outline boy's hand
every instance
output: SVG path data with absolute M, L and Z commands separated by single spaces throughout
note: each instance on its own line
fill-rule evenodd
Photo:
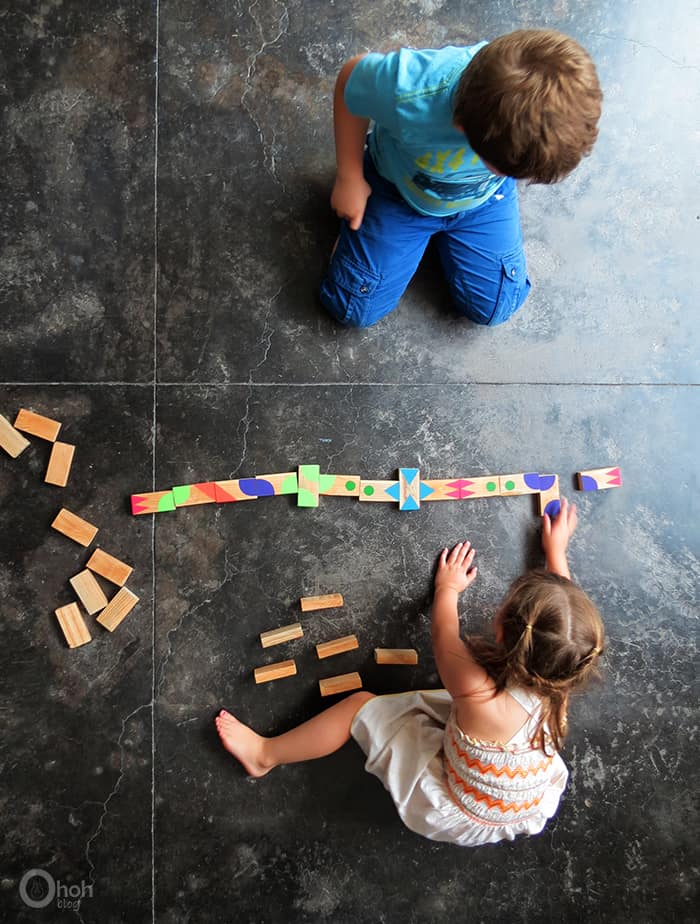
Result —
M 569 539 L 573 534 L 577 525 L 577 512 L 575 504 L 569 504 L 566 498 L 562 498 L 560 510 L 553 522 L 547 513 L 543 516 L 542 533 L 542 544 L 549 570 L 569 576 L 565 555 Z
M 435 591 L 442 590 L 452 590 L 459 594 L 465 590 L 475 580 L 477 573 L 477 568 L 472 566 L 475 555 L 475 551 L 467 541 L 458 543 L 450 552 L 445 547 L 440 554 L 435 579 Z
M 366 207 L 367 200 L 372 192 L 371 187 L 362 176 L 350 179 L 337 175 L 331 197 L 331 206 L 339 217 L 348 221 L 351 230 L 358 230 L 361 225 Z

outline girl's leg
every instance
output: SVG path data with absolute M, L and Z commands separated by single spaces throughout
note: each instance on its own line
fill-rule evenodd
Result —
M 215 720 L 217 730 L 224 746 L 244 767 L 251 776 L 260 777 L 276 766 L 323 757 L 337 750 L 349 740 L 352 722 L 359 708 L 375 695 L 363 691 L 351 695 L 313 718 L 283 734 L 270 738 L 260 736 L 223 709 Z

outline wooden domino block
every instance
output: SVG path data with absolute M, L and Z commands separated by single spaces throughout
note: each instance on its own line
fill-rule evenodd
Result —
M 64 635 L 67 643 L 70 648 L 78 647 L 91 641 L 91 636 L 79 609 L 77 603 L 72 603 L 56 609 L 55 613 Z
M 96 549 L 86 564 L 87 568 L 119 586 L 124 585 L 134 569 L 133 568 L 111 555 L 105 552 L 101 549 Z
M 54 529 L 81 545 L 87 547 L 95 537 L 98 531 L 98 528 L 69 511 L 65 508 L 62 508 L 51 525 Z
M 267 631 L 260 634 L 261 647 L 265 648 L 280 644 L 302 637 L 304 633 L 300 623 L 295 623 L 290 625 Z
M 140 599 L 126 587 L 122 587 L 109 602 L 97 618 L 97 622 L 104 626 L 108 631 L 113 632 L 133 608 Z
M 560 508 L 559 480 L 558 475 L 547 474 L 545 475 L 540 475 L 540 492 L 538 496 L 538 507 L 540 515 L 548 514 L 552 519 L 558 515 Z
M 317 654 L 319 659 L 323 659 L 329 657 L 345 652 L 359 648 L 359 643 L 356 635 L 350 635 L 344 637 L 322 643 L 316 645 Z
M 131 495 L 131 509 L 133 515 L 150 514 L 176 510 L 175 502 L 172 491 L 151 492 Z
M 215 482 L 205 482 L 186 485 L 180 485 L 172 487 L 172 493 L 174 501 L 176 507 L 181 507 L 205 504 L 216 503 L 216 489 Z
M 338 593 L 331 594 L 305 597 L 300 598 L 301 611 L 305 612 L 340 607 L 344 604 L 342 594 Z
M 14 423 L 15 428 L 48 441 L 53 442 L 56 440 L 61 427 L 61 422 L 52 419 L 21 408 Z
M 404 511 L 413 511 L 419 509 L 421 500 L 420 491 L 420 476 L 419 469 L 415 468 L 400 468 L 398 473 L 399 477 L 399 510 Z
M 363 683 L 358 672 L 352 672 L 343 675 L 339 675 L 321 680 L 319 682 L 320 693 L 323 697 L 361 688 Z
M 318 465 L 300 465 L 298 471 L 298 485 L 297 506 L 309 508 L 319 506 L 320 469 Z
M 13 458 L 19 456 L 29 444 L 29 441 L 17 430 L 12 425 L 6 418 L 0 415 L 0 447 Z
M 499 475 L 499 492 L 502 496 L 532 494 L 539 493 L 539 473 L 533 472 L 522 473 L 503 475 Z
M 319 484 L 319 493 L 322 495 L 337 496 L 358 497 L 360 493 L 360 485 L 361 479 L 359 475 L 327 474 L 321 474 Z
M 380 502 L 399 503 L 399 482 L 390 480 L 361 480 L 359 498 L 360 502 Z
M 391 649 L 375 648 L 374 652 L 376 663 L 384 665 L 414 665 L 418 663 L 418 655 L 416 649 Z
M 578 485 L 579 490 L 584 491 L 594 491 L 610 489 L 622 486 L 622 479 L 621 472 L 619 467 L 608 467 L 583 471 L 577 473 Z
M 56 441 L 53 445 L 45 477 L 45 483 L 51 484 L 63 487 L 67 485 L 75 449 L 74 445 Z
M 257 494 L 253 492 L 252 483 L 255 479 L 233 479 L 233 480 L 214 481 L 216 502 L 221 504 L 247 500 L 256 500 Z
M 107 606 L 108 601 L 102 589 L 91 572 L 87 569 L 69 579 L 71 584 L 86 611 L 89 615 L 93 615 Z
M 254 479 L 259 485 L 257 496 L 273 496 L 293 494 L 298 493 L 298 475 L 295 471 L 288 473 L 279 473 L 259 475 Z
M 421 481 L 421 499 L 427 501 L 457 500 L 498 496 L 500 492 L 499 476 L 486 476 L 484 477 L 428 480 Z
M 294 660 L 286 660 L 288 661 L 279 662 L 255 668 L 254 673 L 255 684 L 258 684 L 275 680 L 294 675 L 297 673 L 296 664 Z

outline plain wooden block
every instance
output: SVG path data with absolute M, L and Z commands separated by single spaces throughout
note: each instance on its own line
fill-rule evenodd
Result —
M 119 586 L 124 585 L 134 569 L 133 568 L 111 555 L 105 552 L 101 549 L 96 549 L 86 564 L 87 568 Z
M 260 634 L 261 647 L 265 648 L 280 644 L 302 637 L 304 633 L 300 623 L 296 623 L 264 632 Z
M 4 416 L 0 415 L 0 447 L 13 458 L 19 456 L 29 444 L 29 441 L 17 430 L 12 425 Z
M 302 507 L 310 508 L 319 506 L 320 469 L 319 466 L 314 464 L 310 465 L 300 465 L 298 469 L 298 485 L 297 506 Z
M 360 485 L 361 479 L 359 475 L 327 474 L 321 474 L 319 482 L 319 494 L 331 496 L 335 496 L 358 497 L 360 493 Z
M 61 427 L 61 422 L 52 419 L 35 413 L 25 409 L 21 409 L 18 414 L 14 424 L 15 428 L 22 431 L 51 442 L 56 440 Z
M 418 468 L 400 468 L 398 473 L 399 487 L 399 510 L 404 511 L 414 511 L 420 508 L 421 495 L 420 492 L 420 474 Z
M 374 502 L 395 503 L 399 503 L 399 482 L 390 480 L 361 480 L 359 498 L 360 502 Z
M 86 569 L 70 579 L 71 584 L 87 613 L 91 615 L 105 608 L 108 602 L 106 597 L 91 571 Z
M 498 475 L 501 496 L 515 495 L 519 495 L 539 493 L 539 473 L 534 472 L 503 475 Z
M 305 597 L 300 598 L 301 611 L 305 612 L 340 607 L 344 605 L 342 594 L 335 593 L 331 594 Z
M 131 509 L 133 515 L 150 514 L 176 510 L 173 494 L 171 490 L 166 491 L 152 492 L 131 495 Z
M 63 507 L 50 526 L 64 535 L 81 545 L 87 547 L 95 537 L 99 529 Z
M 290 472 L 286 473 L 277 473 L 261 475 L 256 476 L 255 481 L 260 483 L 261 487 L 264 488 L 264 493 L 258 493 L 258 496 L 273 496 L 293 494 L 298 493 L 298 476 L 297 472 Z
M 548 475 L 540 475 L 540 492 L 538 496 L 538 507 L 540 515 L 548 514 L 552 519 L 558 515 L 560 508 L 559 480 L 558 475 L 546 474 Z
M 59 622 L 67 643 L 70 648 L 78 647 L 91 641 L 91 636 L 79 609 L 77 603 L 72 603 L 56 609 L 55 614 Z
M 242 486 L 247 487 L 249 482 L 254 479 L 234 479 L 214 482 L 215 488 L 215 497 L 217 503 L 229 503 L 238 501 L 253 500 L 257 500 L 257 494 L 251 493 L 249 488 L 246 492 Z
M 204 504 L 217 503 L 215 482 L 206 482 L 193 484 L 173 486 L 172 493 L 176 508 Z
M 53 444 L 45 477 L 45 483 L 51 484 L 63 487 L 67 485 L 75 449 L 74 445 L 57 441 Z
M 577 474 L 579 491 L 593 491 L 604 490 L 623 486 L 621 472 L 619 467 L 606 467 L 578 472 Z
M 322 659 L 336 655 L 341 653 L 359 648 L 359 643 L 356 635 L 351 635 L 317 644 L 316 647 L 318 658 Z
M 414 649 L 393 649 L 375 648 L 374 652 L 376 664 L 388 665 L 414 665 L 418 663 L 418 652 Z
M 297 673 L 296 664 L 294 660 L 286 660 L 288 661 L 279 662 L 255 668 L 254 673 L 255 684 L 258 684 L 275 680 L 294 675 Z
M 140 599 L 126 587 L 122 587 L 109 602 L 106 607 L 97 618 L 98 622 L 111 632 L 115 630 Z
M 361 688 L 363 683 L 358 672 L 352 672 L 345 674 L 323 679 L 319 681 L 320 692 L 323 697 Z
M 421 498 L 425 501 L 458 500 L 496 496 L 500 494 L 499 476 L 495 475 L 481 477 L 448 479 L 428 479 L 421 482 Z

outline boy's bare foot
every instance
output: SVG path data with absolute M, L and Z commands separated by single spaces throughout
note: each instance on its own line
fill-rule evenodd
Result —
M 250 776 L 261 777 L 272 769 L 271 765 L 265 762 L 263 755 L 264 738 L 242 723 L 225 710 L 221 710 L 215 721 L 218 733 L 224 746 L 243 766 Z

